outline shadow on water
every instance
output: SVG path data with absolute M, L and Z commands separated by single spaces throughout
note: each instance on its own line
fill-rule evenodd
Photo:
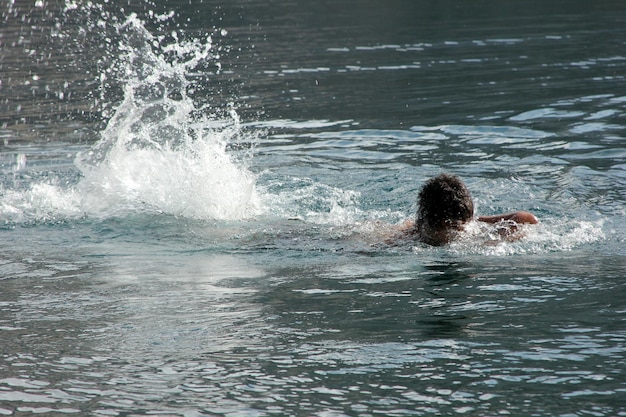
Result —
M 576 257 L 588 255 L 571 253 L 564 260 L 561 256 L 529 255 L 507 258 L 480 256 L 447 260 L 438 252 L 438 259 L 419 259 L 414 253 L 395 255 L 396 261 L 381 263 L 379 258 L 342 253 L 320 258 L 326 264 L 294 265 L 282 267 L 266 266 L 267 283 L 255 294 L 253 302 L 262 306 L 264 317 L 270 317 L 279 345 L 287 346 L 295 342 L 319 343 L 330 340 L 369 343 L 397 342 L 414 343 L 443 339 L 479 342 L 498 340 L 507 336 L 512 329 L 523 328 L 529 336 L 546 337 L 545 332 L 550 325 L 563 326 L 576 321 L 593 323 L 591 317 L 585 316 L 590 308 L 588 294 L 607 293 L 601 298 L 611 305 L 618 303 L 615 290 L 619 284 L 615 278 L 620 266 L 607 264 L 608 260 L 598 256 L 597 262 L 585 268 L 571 266 L 581 262 Z
M 321 341 L 329 338 L 364 342 L 391 341 L 403 342 L 445 338 L 467 337 L 469 328 L 480 327 L 480 316 L 463 310 L 455 311 L 454 306 L 466 304 L 472 295 L 467 284 L 472 275 L 472 264 L 452 262 L 415 263 L 415 259 L 404 259 L 401 266 L 393 267 L 389 264 L 376 265 L 376 258 L 365 258 L 349 256 L 338 264 L 280 268 L 267 271 L 271 283 L 258 294 L 258 302 L 264 306 L 267 315 L 273 317 L 273 324 L 281 329 L 278 333 L 284 335 L 282 343 L 289 343 L 294 340 Z
M 462 288 L 465 282 L 471 279 L 470 265 L 466 263 L 454 262 L 436 262 L 423 265 L 431 275 L 425 284 L 424 290 L 432 296 L 431 300 L 426 299 L 425 304 L 432 304 L 415 319 L 417 325 L 424 337 L 432 339 L 447 338 L 456 338 L 466 333 L 471 323 L 471 317 L 465 313 L 451 313 L 446 307 L 455 302 L 461 302 L 465 299 L 466 295 L 459 296 L 454 294 L 453 288 Z

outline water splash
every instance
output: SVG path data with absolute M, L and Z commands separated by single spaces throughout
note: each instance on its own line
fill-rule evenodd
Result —
M 179 40 L 176 34 L 172 33 L 173 43 L 162 45 L 163 39 L 153 36 L 135 14 L 117 27 L 120 43 L 115 72 L 122 77 L 124 95 L 101 135 L 101 140 L 90 149 L 78 155 L 75 162 L 83 176 L 75 190 L 81 197 L 81 209 L 90 214 L 109 214 L 120 211 L 148 210 L 189 217 L 227 219 L 247 217 L 260 209 L 255 188 L 255 176 L 225 151 L 229 141 L 240 134 L 240 124 L 235 110 L 230 111 L 230 120 L 216 120 L 206 108 L 198 108 L 187 92 L 194 84 L 187 79 L 190 73 L 214 58 L 210 35 L 204 39 Z M 111 71 L 102 73 L 101 80 L 104 84 Z
M 140 211 L 161 213 L 199 219 L 242 219 L 259 213 L 262 209 L 256 186 L 256 177 L 247 167 L 247 156 L 231 148 L 240 141 L 254 144 L 257 139 L 254 132 L 244 134 L 237 113 L 231 104 L 225 114 L 217 115 L 211 104 L 197 104 L 189 93 L 203 83 L 210 82 L 208 67 L 215 66 L 220 56 L 214 51 L 211 35 L 186 38 L 174 32 L 156 37 L 146 29 L 146 24 L 132 13 L 124 22 L 111 18 L 108 25 L 115 28 L 114 38 L 109 37 L 110 47 L 116 50 L 116 54 L 106 52 L 113 61 L 100 73 L 102 100 L 111 83 L 121 86 L 123 94 L 119 104 L 102 106 L 103 114 L 112 109 L 107 125 L 100 133 L 100 140 L 88 149 L 77 154 L 74 163 L 80 174 L 79 181 L 69 185 L 60 181 L 32 178 L 28 188 L 14 187 L 4 192 L 1 203 L 4 220 L 8 222 L 54 221 L 83 216 L 105 217 Z M 18 157 L 14 172 L 27 174 L 26 159 Z M 154 16 L 158 23 L 172 16 Z M 216 103 L 215 108 L 224 108 L 223 103 Z M 110 104 L 118 100 L 114 97 L 109 97 Z
M 88 151 L 78 155 L 75 163 L 84 176 L 76 188 L 82 197 L 82 209 L 89 213 L 108 213 L 120 210 L 148 210 L 201 219 L 233 219 L 244 218 L 259 212 L 260 206 L 255 186 L 255 177 L 246 167 L 227 152 L 227 145 L 242 132 L 235 109 L 230 110 L 230 119 L 216 120 L 207 108 L 197 107 L 187 91 L 195 86 L 187 79 L 190 73 L 214 58 L 210 36 L 205 39 L 179 40 L 176 33 L 172 33 L 173 43 L 162 45 L 163 39 L 155 38 L 136 15 L 132 15 L 117 28 L 122 40 L 118 62 L 123 68 L 116 70 L 123 74 L 124 97 L 102 134 L 102 139 Z

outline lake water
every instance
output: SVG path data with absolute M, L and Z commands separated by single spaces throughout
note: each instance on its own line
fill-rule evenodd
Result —
M 0 7 L 0 415 L 189 416 L 403 416 L 407 415 L 626 416 L 626 212 L 626 3 L 615 1 L 347 1 L 247 0 L 220 1 L 10 0 Z M 467 182 L 480 215 L 520 209 L 534 212 L 542 223 L 526 228 L 524 239 L 492 245 L 473 237 L 437 249 L 415 242 L 387 243 L 394 225 L 414 216 L 416 195 L 425 179 L 445 171 L 457 174 Z

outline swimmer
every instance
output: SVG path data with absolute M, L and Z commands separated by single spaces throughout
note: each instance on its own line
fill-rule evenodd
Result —
M 427 244 L 435 246 L 445 245 L 456 239 L 465 228 L 466 224 L 474 219 L 474 208 L 472 199 L 469 191 L 461 179 L 456 176 L 447 174 L 443 174 L 430 179 L 425 183 L 418 196 L 418 209 L 415 221 L 408 220 L 400 228 L 404 237 L 417 239 Z M 522 236 L 516 233 L 520 224 L 537 224 L 538 220 L 533 214 L 525 211 L 518 211 L 504 214 L 488 216 L 477 216 L 477 221 L 495 225 L 499 236 L 507 240 L 516 240 Z

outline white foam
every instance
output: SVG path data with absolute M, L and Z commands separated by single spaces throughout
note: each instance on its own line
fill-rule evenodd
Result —
M 117 107 L 102 135 L 101 140 L 88 151 L 77 155 L 76 164 L 84 176 L 75 189 L 81 197 L 81 209 L 89 214 L 108 215 L 117 211 L 147 210 L 200 219 L 241 219 L 260 211 L 255 185 L 255 177 L 245 166 L 226 151 L 229 141 L 240 133 L 239 119 L 233 109 L 230 119 L 217 121 L 203 109 L 198 109 L 186 92 L 192 86 L 186 75 L 205 61 L 213 59 L 211 39 L 180 41 L 174 35 L 175 43 L 156 48 L 158 43 L 134 14 L 117 29 L 122 36 L 122 55 L 117 59 L 124 75 L 124 99 Z M 198 110 L 207 115 L 197 117 Z
M 58 186 L 44 183 L 35 183 L 27 190 L 5 190 L 0 201 L 0 206 L 1 220 L 6 223 L 51 222 L 55 222 L 64 220 L 68 218 L 75 218 L 82 215 L 79 202 L 80 198 L 73 190 L 64 189 Z
M 81 196 L 81 207 L 89 214 L 109 215 L 114 211 L 146 210 L 200 219 L 239 219 L 253 215 L 260 209 L 255 189 L 255 179 L 253 175 L 233 163 L 220 146 L 199 140 L 194 146 L 194 156 L 178 150 L 166 149 L 139 149 L 110 152 L 105 161 L 94 168 L 84 172 L 84 177 L 76 188 Z

